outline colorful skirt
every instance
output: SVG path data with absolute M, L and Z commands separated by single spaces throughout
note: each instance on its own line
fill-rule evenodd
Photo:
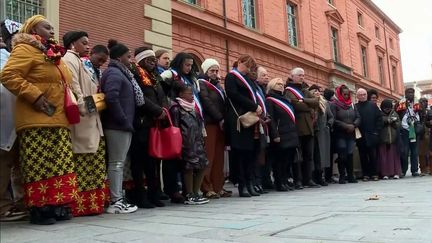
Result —
M 72 203 L 75 199 L 77 195 L 77 178 L 74 169 L 72 146 L 70 136 L 70 132 L 67 128 L 53 127 L 51 128 L 33 128 L 24 130 L 19 133 L 19 143 L 20 161 L 22 165 L 22 169 L 24 184 L 25 195 L 24 199 L 28 207 L 40 207 L 48 205 L 58 206 Z
M 106 158 L 105 156 L 106 146 L 104 138 L 101 138 L 97 153 L 75 154 L 73 155 L 75 166 L 75 170 L 77 174 L 78 188 L 78 194 L 76 200 L 72 205 L 72 212 L 74 216 L 95 215 L 103 213 L 105 204 L 109 199 L 109 188 L 107 184 L 106 177 L 107 170 L 106 169 Z
M 401 167 L 400 156 L 398 152 L 398 145 L 396 144 L 391 144 L 389 145 L 385 144 L 381 144 L 378 149 L 378 162 L 380 175 L 384 177 L 385 176 L 391 176 L 398 175 L 398 176 L 402 174 Z

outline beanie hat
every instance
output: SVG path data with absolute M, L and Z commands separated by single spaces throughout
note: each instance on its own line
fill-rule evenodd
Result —
M 215 66 L 221 67 L 220 66 L 219 64 L 215 59 L 209 58 L 207 59 L 202 63 L 201 67 L 203 71 L 204 74 L 206 74 L 209 68 L 210 70 L 210 67 Z
M 110 51 L 110 57 L 111 59 L 115 59 L 121 56 L 122 56 L 128 52 L 129 52 L 129 48 L 123 44 L 118 42 L 117 41 L 117 40 L 110 39 L 108 42 L 108 47 Z
M 65 48 L 68 49 L 69 49 L 70 45 L 74 42 L 78 40 L 83 37 L 88 37 L 88 36 L 87 32 L 81 31 L 68 31 L 63 37 L 63 43 Z

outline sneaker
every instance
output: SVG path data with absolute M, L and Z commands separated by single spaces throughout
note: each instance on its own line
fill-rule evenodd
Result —
M 124 214 L 136 212 L 138 209 L 138 207 L 132 204 L 127 203 L 123 198 L 116 201 L 117 202 L 112 202 L 107 209 L 106 212 L 112 214 Z
M 399 179 L 400 177 L 398 175 L 394 175 L 393 179 Z
M 16 207 L 12 207 L 7 211 L 0 215 L 0 222 L 18 221 L 26 219 L 28 216 L 28 212 L 25 211 Z
M 388 180 L 390 178 L 387 176 L 385 176 L 384 175 L 383 180 Z
M 370 178 L 368 176 L 364 176 L 363 179 L 364 183 L 365 182 L 369 181 Z
M 200 204 L 206 204 L 210 202 L 211 201 L 207 198 L 200 195 L 196 195 L 195 198 L 195 199 L 198 203 L 198 204 L 202 205 Z

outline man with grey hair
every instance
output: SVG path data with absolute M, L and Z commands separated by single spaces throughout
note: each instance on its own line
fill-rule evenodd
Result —
M 302 183 L 305 187 L 316 188 L 321 187 L 312 180 L 312 175 L 314 160 L 314 118 L 315 111 L 319 106 L 319 98 L 315 97 L 308 89 L 309 86 L 305 83 L 305 73 L 302 68 L 296 67 L 291 72 L 291 77 L 288 79 L 287 84 L 286 92 L 285 96 L 290 99 L 294 107 L 296 115 L 296 124 L 298 131 L 300 142 L 300 146 L 303 158 L 301 165 L 301 176 L 294 168 L 294 178 L 296 189 L 302 189 Z
M 357 146 L 359 150 L 360 159 L 362 167 L 363 180 L 367 181 L 372 178 L 374 181 L 378 181 L 377 151 L 380 141 L 380 134 L 384 124 L 383 125 L 382 114 L 377 105 L 370 101 L 368 101 L 367 91 L 363 88 L 359 88 L 356 94 L 358 102 L 355 106 L 359 113 L 361 118 L 361 122 L 359 128 L 362 137 L 357 139 Z

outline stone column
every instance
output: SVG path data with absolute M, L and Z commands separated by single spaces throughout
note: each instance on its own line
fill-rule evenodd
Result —
M 172 21 L 171 4 L 171 0 L 152 0 L 152 4 L 145 4 L 145 9 L 144 13 L 145 17 L 150 18 L 152 22 L 151 26 L 151 30 L 145 30 L 144 37 L 144 42 L 151 44 L 154 50 L 161 49 L 166 49 L 172 52 Z

